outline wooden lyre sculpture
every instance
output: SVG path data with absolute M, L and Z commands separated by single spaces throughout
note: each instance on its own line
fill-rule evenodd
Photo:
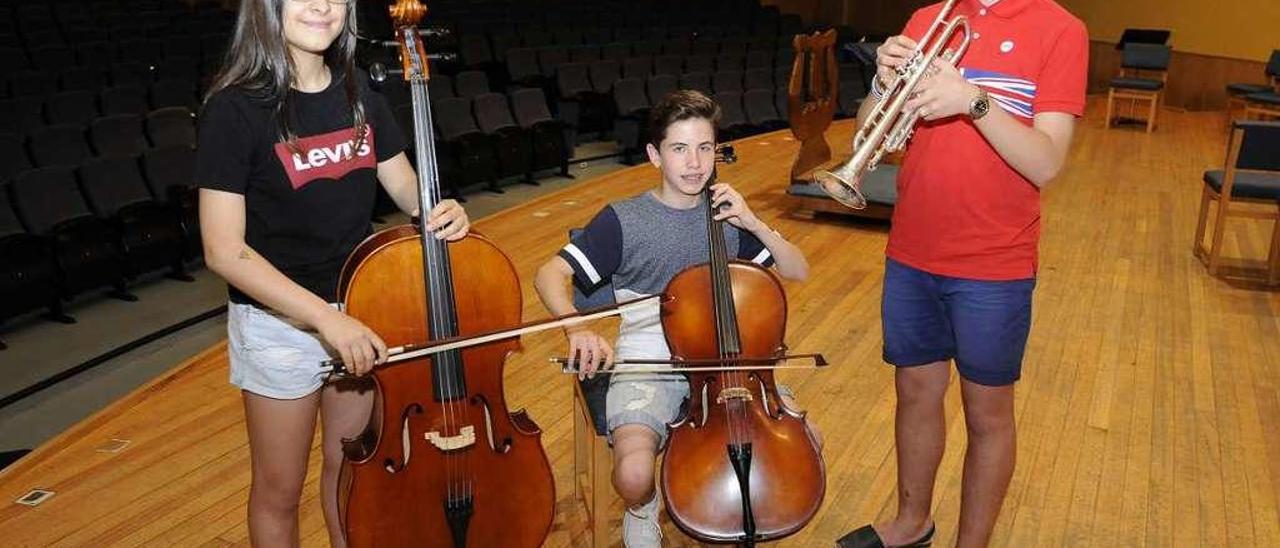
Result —
M 789 120 L 792 133 L 801 143 L 800 149 L 791 169 L 792 184 L 809 184 L 812 180 L 811 171 L 831 160 L 831 149 L 825 139 L 825 132 L 830 125 L 837 107 L 838 75 L 834 52 L 836 33 L 833 29 L 810 35 L 796 35 L 793 40 L 793 46 L 796 51 L 788 87 L 788 102 Z

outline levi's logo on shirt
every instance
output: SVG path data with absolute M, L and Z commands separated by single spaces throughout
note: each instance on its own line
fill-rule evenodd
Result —
M 369 126 L 364 141 L 358 150 L 354 150 L 354 132 L 352 128 L 347 128 L 328 133 L 298 139 L 298 153 L 292 152 L 286 143 L 276 143 L 274 149 L 277 156 L 283 166 L 292 186 L 296 190 L 317 179 L 337 179 L 356 169 L 376 167 L 376 160 L 373 154 L 374 141 L 373 128 Z

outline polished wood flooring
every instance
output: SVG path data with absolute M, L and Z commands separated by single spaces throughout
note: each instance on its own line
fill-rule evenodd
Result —
M 1232 223 L 1225 241 L 1226 278 L 1210 278 L 1191 252 L 1202 170 L 1221 165 L 1226 136 L 1221 114 L 1162 111 L 1159 128 L 1149 136 L 1136 129 L 1103 130 L 1097 100 L 1080 126 L 1067 170 L 1044 194 L 1042 265 L 1023 377 L 1017 388 L 1018 466 L 992 542 L 996 546 L 1280 546 L 1280 438 L 1273 434 L 1280 414 L 1280 292 L 1259 285 L 1271 226 L 1250 220 Z M 227 382 L 224 348 L 214 347 L 57 438 L 0 474 L 0 526 L 5 544 L 77 546 L 140 545 L 203 546 L 248 544 L 244 517 L 250 468 L 239 395 Z M 893 395 L 891 370 L 880 361 L 879 307 L 885 226 L 793 211 L 783 190 L 796 143 L 780 133 L 745 140 L 738 145 L 739 164 L 722 168 L 722 180 L 736 183 L 764 219 L 803 248 L 813 265 L 811 280 L 787 285 L 791 307 L 787 342 L 798 352 L 823 352 L 833 364 L 824 371 L 781 371 L 824 434 L 829 491 L 820 513 L 803 531 L 780 544 L 824 547 L 848 529 L 894 511 Z M 544 430 L 543 441 L 556 475 L 557 515 L 548 546 L 587 545 L 585 513 L 574 494 L 570 381 L 544 362 L 565 346 L 558 332 L 524 337 L 524 351 L 507 363 L 507 391 L 512 407 L 525 407 Z M 583 225 L 605 202 L 640 192 L 656 184 L 656 171 L 643 165 L 590 181 L 481 220 L 475 226 L 507 251 L 527 285 L 537 266 L 563 244 L 567 228 Z M 950 430 L 934 496 L 940 547 L 954 542 L 966 434 L 954 385 L 945 402 Z M 315 482 L 315 457 L 300 512 L 304 545 L 326 545 Z M 56 496 L 34 508 L 9 503 L 33 487 L 52 489 Z M 525 288 L 525 319 L 545 317 L 530 285 Z M 828 139 L 847 152 L 851 124 L 834 125 Z M 667 523 L 667 545 L 694 544 Z M 119 452 L 99 452 L 112 438 L 130 441 Z

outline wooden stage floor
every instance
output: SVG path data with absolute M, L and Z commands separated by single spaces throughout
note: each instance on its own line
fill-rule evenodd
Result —
M 1280 437 L 1265 434 L 1280 415 L 1280 293 L 1248 280 L 1261 276 L 1271 225 L 1256 221 L 1235 221 L 1225 240 L 1230 279 L 1212 279 L 1191 253 L 1203 169 L 1221 165 L 1226 135 L 1220 113 L 1163 112 L 1158 131 L 1103 130 L 1097 102 L 1080 126 L 1067 171 L 1045 191 L 1042 263 L 1023 378 L 1017 389 L 1018 465 L 992 544 L 998 546 L 1280 546 Z M 0 474 L 0 527 L 8 546 L 247 545 L 245 511 L 250 468 L 239 395 L 227 382 L 224 349 L 218 345 L 49 442 Z M 783 190 L 795 145 L 784 131 L 739 142 L 740 163 L 722 168 L 721 180 L 736 183 L 764 219 L 803 248 L 814 267 L 810 281 L 787 284 L 791 304 L 788 343 L 799 352 L 823 352 L 833 363 L 826 371 L 781 371 L 824 434 L 829 492 L 820 513 L 805 530 L 779 544 L 790 546 L 827 546 L 845 530 L 894 511 L 893 402 L 892 371 L 880 361 L 880 304 L 885 226 L 792 212 Z M 644 165 L 580 184 L 481 220 L 475 226 L 510 254 L 525 285 L 525 319 L 545 317 L 531 286 L 534 270 L 564 242 L 567 229 L 584 224 L 605 202 L 642 192 L 656 183 L 656 170 Z M 556 475 L 557 515 L 548 546 L 586 546 L 586 514 L 573 492 L 571 382 L 544 361 L 565 348 L 559 332 L 525 337 L 524 350 L 507 364 L 508 399 L 513 407 L 525 407 L 544 430 L 543 441 Z M 950 429 L 934 500 L 940 547 L 954 543 L 965 432 L 954 385 L 946 401 Z M 301 509 L 303 544 L 318 547 L 327 544 L 316 494 L 316 452 Z M 49 488 L 57 494 L 36 508 L 10 503 L 31 488 Z M 827 137 L 847 154 L 851 122 L 838 122 Z M 666 522 L 667 545 L 694 544 Z M 113 439 L 130 440 L 119 453 L 98 452 Z

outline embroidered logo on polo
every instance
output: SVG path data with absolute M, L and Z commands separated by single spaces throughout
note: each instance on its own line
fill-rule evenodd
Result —
M 297 190 L 317 179 L 338 179 L 356 169 L 367 168 L 376 168 L 376 159 L 373 154 L 374 140 L 373 130 L 371 125 L 359 150 L 355 150 L 354 133 L 351 127 L 324 134 L 311 136 L 298 139 L 298 153 L 292 153 L 284 142 L 275 144 L 274 150 L 286 173 L 293 188 Z
M 1033 118 L 1032 102 L 1036 95 L 1037 84 L 1029 80 L 1015 77 L 1001 73 L 968 67 L 964 67 L 960 69 L 962 75 L 970 82 L 986 89 L 992 101 L 1011 114 L 1025 118 Z

